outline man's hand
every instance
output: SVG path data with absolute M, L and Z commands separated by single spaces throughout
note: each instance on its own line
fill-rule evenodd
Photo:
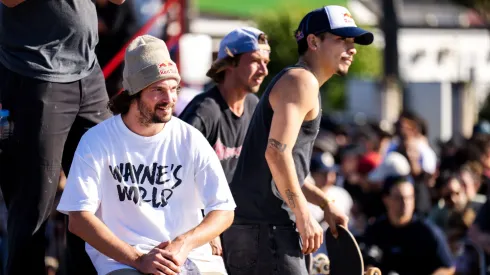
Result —
M 305 255 L 310 254 L 316 251 L 320 247 L 323 242 L 323 229 L 315 219 L 308 213 L 302 218 L 297 216 L 296 225 L 301 238 L 302 251 Z
M 187 259 L 189 253 L 191 249 L 185 244 L 185 240 L 178 238 L 176 238 L 176 239 L 170 242 L 166 242 L 161 244 L 159 246 L 164 246 L 163 250 L 165 253 L 164 257 L 170 260 L 179 267 L 183 265 Z
M 338 224 L 342 225 L 343 227 L 347 229 L 348 227 L 348 216 L 344 213 L 331 202 L 326 205 L 323 209 L 324 213 L 324 219 L 328 224 L 331 231 L 334 237 L 338 237 L 338 234 L 336 226 Z
M 219 236 L 210 242 L 210 243 L 212 250 L 212 255 L 222 256 L 222 248 L 220 238 Z
M 164 248 L 168 246 L 169 242 L 164 242 L 159 245 L 153 249 L 148 253 L 143 255 L 138 258 L 136 268 L 144 274 L 163 275 L 176 275 L 180 273 L 180 267 L 170 260 L 173 255 L 167 251 L 163 250 Z

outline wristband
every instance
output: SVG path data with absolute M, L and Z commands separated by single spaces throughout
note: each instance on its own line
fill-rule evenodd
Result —
M 320 205 L 320 207 L 323 211 L 324 209 L 327 205 L 327 204 L 332 203 L 336 200 L 334 200 L 329 198 L 325 198 L 327 199 Z

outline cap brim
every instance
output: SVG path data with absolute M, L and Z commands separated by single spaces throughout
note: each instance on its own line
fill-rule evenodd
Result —
M 227 65 L 226 61 L 223 59 L 216 59 L 212 64 L 209 70 L 207 71 L 206 76 L 207 76 L 213 79 L 215 75 L 219 73 L 224 70 Z
M 344 28 L 341 28 L 330 30 L 331 33 L 338 36 L 350 38 L 354 38 L 354 42 L 358 44 L 365 45 L 369 45 L 373 42 L 374 38 L 374 35 L 370 32 L 358 27 L 348 27 Z

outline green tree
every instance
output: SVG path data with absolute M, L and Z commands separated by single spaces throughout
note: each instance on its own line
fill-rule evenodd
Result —
M 293 35 L 300 21 L 303 17 L 310 9 L 298 5 L 293 3 L 288 3 L 283 7 L 278 7 L 274 13 L 264 13 L 258 16 L 255 20 L 259 28 L 267 34 L 272 49 L 271 56 L 271 61 L 268 66 L 269 70 L 269 75 L 262 85 L 262 91 L 268 85 L 275 75 L 288 65 L 295 64 L 298 59 L 297 46 Z M 356 47 L 358 54 L 355 55 L 354 60 L 347 77 L 333 76 L 322 88 L 322 104 L 324 109 L 342 110 L 345 106 L 345 98 L 346 80 L 350 77 L 369 78 L 380 79 L 382 72 L 382 54 L 381 50 L 372 45 L 370 46 L 360 46 Z M 325 5 L 333 4 L 326 1 Z

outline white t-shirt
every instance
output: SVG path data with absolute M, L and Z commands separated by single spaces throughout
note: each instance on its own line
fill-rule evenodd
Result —
M 143 252 L 147 252 L 160 243 L 174 238 L 197 226 L 202 220 L 201 208 L 206 214 L 214 210 L 234 210 L 236 206 L 230 191 L 229 186 L 219 160 L 208 142 L 198 130 L 175 117 L 168 122 L 160 133 L 150 137 L 143 137 L 129 130 L 119 115 L 106 120 L 89 130 L 79 142 L 67 180 L 66 186 L 57 209 L 66 214 L 70 211 L 89 211 L 101 219 L 110 230 L 119 238 Z M 86 250 L 99 274 L 106 274 L 112 271 L 128 267 L 109 258 L 86 243 Z M 210 245 L 207 244 L 192 251 L 189 255 L 190 260 L 194 257 L 199 261 L 207 257 L 212 258 Z
M 420 161 L 421 167 L 426 173 L 430 174 L 434 174 L 437 168 L 437 156 L 433 149 L 426 142 L 421 139 L 417 142 L 417 147 L 419 151 L 420 157 Z M 399 145 L 399 140 L 395 139 L 390 144 L 387 150 L 386 155 L 391 152 L 397 150 L 397 149 Z

